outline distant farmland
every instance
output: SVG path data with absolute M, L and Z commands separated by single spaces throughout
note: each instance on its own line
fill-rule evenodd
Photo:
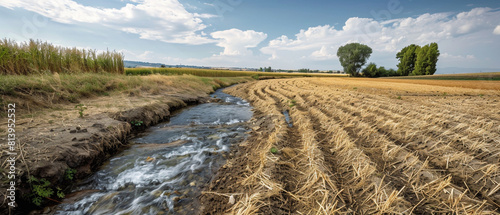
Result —
M 491 72 L 487 73 L 477 73 L 455 74 L 446 74 L 438 75 L 416 76 L 409 76 L 397 77 L 393 77 L 391 78 L 398 79 L 415 79 L 436 80 L 487 80 L 500 80 L 500 72 Z
M 338 74 L 316 73 L 291 73 L 269 72 L 238 71 L 228 70 L 202 69 L 184 68 L 125 68 L 125 75 L 148 75 L 152 74 L 175 75 L 192 75 L 206 77 L 239 77 L 243 76 L 262 77 L 334 77 L 342 77 L 347 75 Z

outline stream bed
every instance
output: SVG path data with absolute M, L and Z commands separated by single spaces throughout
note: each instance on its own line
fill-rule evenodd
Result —
M 244 100 L 228 95 L 219 90 L 210 96 L 223 100 L 219 103 L 208 103 L 186 108 L 174 114 L 169 122 L 160 124 L 150 128 L 136 138 L 130 140 L 131 147 L 113 157 L 94 174 L 87 179 L 81 182 L 75 192 L 85 194 L 71 202 L 59 204 L 56 214 L 197 214 L 200 207 L 198 200 L 202 186 L 207 184 L 220 166 L 224 164 L 226 155 L 230 153 L 231 146 L 246 139 L 248 129 L 246 123 L 252 116 L 251 106 Z

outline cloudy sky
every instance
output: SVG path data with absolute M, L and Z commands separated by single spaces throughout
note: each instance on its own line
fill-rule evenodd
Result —
M 500 0 L 477 0 L 473 1 L 455 0 L 381 0 L 377 1 L 363 0 L 342 1 L 330 0 L 122 0 L 0 0 L 0 37 L 23 41 L 33 38 L 64 46 L 104 50 L 108 49 L 122 52 L 127 60 L 155 62 L 176 65 L 256 67 L 270 66 L 283 69 L 296 69 L 305 68 L 325 70 L 341 70 L 336 53 L 338 47 L 351 42 L 360 42 L 372 47 L 373 53 L 369 61 L 388 68 L 396 68 L 395 54 L 402 48 L 412 43 L 422 45 L 433 42 L 438 42 L 441 54 L 438 64 L 438 73 L 448 73 L 451 68 L 471 68 L 469 72 L 477 72 L 481 68 L 500 69 Z

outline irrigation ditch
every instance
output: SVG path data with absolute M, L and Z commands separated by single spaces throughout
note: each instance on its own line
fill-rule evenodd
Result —
M 190 167 L 197 163 L 198 168 L 183 172 L 176 172 L 167 183 L 183 178 L 178 188 L 173 187 L 170 191 L 159 192 L 143 187 L 144 183 L 131 185 L 132 181 L 125 181 L 115 191 L 131 191 L 124 195 L 136 197 L 137 192 L 145 192 L 150 197 L 158 199 L 160 207 L 153 208 L 149 205 L 132 209 L 134 212 L 150 210 L 157 210 L 180 213 L 175 207 L 188 204 L 197 204 L 192 201 L 187 201 L 189 194 L 198 195 L 202 188 L 202 184 L 210 179 L 212 174 L 222 165 L 231 145 L 243 138 L 245 130 L 243 119 L 223 122 L 212 119 L 209 123 L 199 123 L 186 120 L 187 124 L 176 128 L 181 132 L 192 132 L 200 127 L 203 134 L 195 134 L 199 139 L 180 134 L 179 139 L 167 142 L 155 142 L 139 143 L 133 138 L 140 138 L 149 129 L 155 129 L 151 126 L 168 124 L 173 115 L 178 114 L 190 109 L 205 105 L 203 116 L 213 116 L 206 108 L 221 107 L 223 109 L 232 105 L 249 108 L 248 104 L 243 104 L 237 98 L 221 93 L 220 89 L 210 96 L 174 96 L 161 103 L 155 103 L 111 114 L 105 113 L 88 116 L 84 120 L 77 123 L 68 123 L 67 127 L 52 128 L 47 132 L 47 128 L 31 128 L 27 130 L 30 134 L 20 133 L 20 150 L 20 157 L 18 187 L 15 211 L 9 211 L 5 204 L 0 210 L 5 214 L 89 214 L 104 210 L 89 206 L 88 198 L 86 203 L 72 207 L 86 197 L 104 196 L 103 192 L 112 190 L 109 186 L 98 184 L 106 179 L 96 179 L 96 172 L 101 171 L 117 157 L 130 150 L 142 150 L 146 148 L 153 153 L 159 152 L 161 148 L 168 148 L 162 161 L 159 155 L 149 155 L 144 159 L 136 157 L 129 159 L 133 164 L 142 159 L 143 164 L 159 166 L 180 162 L 186 164 L 192 162 Z M 27 183 L 31 178 L 42 179 L 48 183 L 53 191 L 61 190 L 67 193 L 62 201 L 51 198 L 42 199 L 45 207 L 41 209 L 34 207 L 31 201 L 33 197 L 33 183 Z M 43 146 L 35 152 L 36 159 L 24 160 L 22 156 L 37 147 Z M 110 213 L 127 210 L 123 205 L 119 205 L 114 209 L 105 209 Z M 155 189 L 167 188 L 157 178 L 150 184 L 159 185 Z M 173 160 L 168 158 L 169 149 L 180 153 L 170 155 L 177 158 Z M 183 146 L 194 147 L 186 154 L 182 154 Z M 217 116 L 227 117 L 236 112 L 230 109 L 225 114 Z M 186 157 L 192 157 L 191 162 L 184 162 Z M 68 170 L 71 170 L 71 180 L 68 179 Z M 113 196 L 121 200 L 121 195 L 113 194 Z M 166 169 L 158 168 L 158 171 L 165 173 Z M 90 183 L 95 188 L 87 189 Z M 107 207 L 111 204 L 101 204 L 101 206 Z M 78 206 L 87 207 L 85 211 Z M 101 203 L 108 201 L 107 196 Z M 211 143 L 204 145 L 204 141 Z

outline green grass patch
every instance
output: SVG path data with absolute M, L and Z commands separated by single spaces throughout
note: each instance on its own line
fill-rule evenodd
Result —
M 500 72 L 493 72 L 489 73 L 479 73 L 457 74 L 453 74 L 437 75 L 415 76 L 407 76 L 391 77 L 391 79 L 404 79 L 425 80 L 468 80 L 489 81 L 499 81 L 500 79 Z

